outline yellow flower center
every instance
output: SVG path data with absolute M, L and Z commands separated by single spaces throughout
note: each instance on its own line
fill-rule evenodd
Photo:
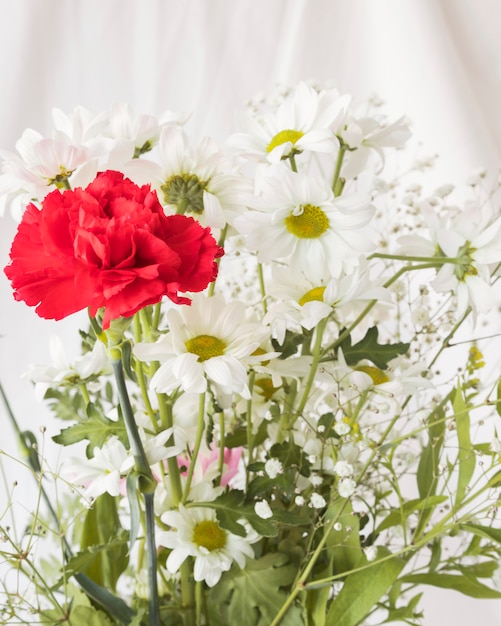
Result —
M 318 238 L 328 230 L 329 226 L 329 220 L 327 216 L 321 208 L 307 204 L 300 207 L 301 211 L 298 215 L 292 214 L 285 218 L 285 224 L 288 231 L 296 237 L 305 239 Z
M 272 399 L 273 395 L 280 387 L 274 387 L 271 378 L 260 378 L 255 381 L 254 386 L 256 388 L 256 392 L 266 401 L 270 401 Z
M 356 367 L 356 371 L 360 371 L 365 373 L 369 375 L 375 385 L 383 384 L 389 381 L 389 377 L 380 369 L 374 366 L 361 365 Z
M 290 130 L 283 130 L 276 134 L 271 140 L 266 149 L 269 154 L 274 148 L 290 141 L 294 145 L 298 140 L 302 138 L 304 134 L 300 131 L 294 130 L 288 129 Z
M 203 520 L 194 526 L 192 541 L 199 547 L 203 547 L 211 552 L 215 550 L 222 549 L 226 545 L 227 537 L 226 531 L 223 530 L 215 521 L 207 520 Z
M 191 353 L 198 355 L 200 361 L 204 361 L 215 357 L 224 355 L 224 351 L 226 347 L 225 342 L 216 337 L 208 335 L 200 335 L 195 337 L 194 337 L 185 342 L 186 349 Z
M 265 350 L 259 347 L 258 346 L 251 354 L 251 356 L 260 356 L 266 354 Z M 264 360 L 260 362 L 263 365 L 268 365 L 270 361 L 268 360 Z
M 323 297 L 325 290 L 325 286 L 320 286 L 311 289 L 304 294 L 298 301 L 299 305 L 302 306 L 308 302 L 316 301 L 323 302 Z

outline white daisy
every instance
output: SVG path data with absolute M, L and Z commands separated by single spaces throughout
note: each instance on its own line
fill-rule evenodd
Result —
M 441 229 L 436 234 L 438 245 L 445 256 L 456 259 L 456 263 L 448 263 L 444 264 L 431 284 L 437 291 L 452 291 L 457 295 L 457 318 L 461 317 L 470 305 L 474 313 L 488 311 L 499 302 L 500 295 L 498 285 L 491 284 L 490 264 L 499 264 L 501 260 L 501 217 L 493 218 L 489 208 L 472 205 L 460 214 L 447 229 Z
M 113 436 L 108 439 L 101 448 L 94 447 L 94 456 L 90 459 L 83 459 L 79 457 L 68 458 L 63 465 L 63 473 L 73 484 L 85 487 L 83 494 L 84 498 L 91 500 L 106 492 L 113 496 L 118 496 L 121 492 L 122 465 L 127 461 L 128 455 L 127 451 L 117 437 Z
M 255 557 L 251 544 L 259 538 L 251 530 L 246 537 L 239 537 L 222 528 L 216 520 L 215 510 L 208 508 L 184 508 L 181 504 L 178 511 L 172 510 L 165 513 L 161 516 L 162 521 L 175 530 L 160 532 L 157 535 L 158 544 L 172 550 L 167 558 L 166 567 L 172 573 L 176 573 L 187 558 L 192 556 L 195 560 L 193 572 L 195 581 L 205 581 L 209 587 L 213 587 L 220 580 L 222 573 L 228 571 L 235 561 L 242 569 L 245 565 L 246 559 Z
M 29 369 L 23 376 L 34 382 L 36 386 L 36 394 L 39 399 L 43 398 L 47 390 L 52 387 L 59 387 L 95 381 L 102 375 L 111 374 L 110 363 L 106 348 L 101 341 L 96 341 L 92 350 L 87 352 L 70 363 L 65 353 L 62 341 L 59 336 L 52 336 L 49 345 L 51 360 L 51 365 L 31 365 Z M 99 385 L 105 384 L 102 380 Z
M 332 129 L 340 125 L 345 116 L 350 100 L 349 96 L 341 96 L 336 89 L 316 90 L 302 81 L 288 94 L 276 110 L 257 119 L 251 111 L 244 112 L 238 122 L 241 131 L 231 136 L 229 140 L 230 145 L 247 158 L 275 163 L 283 159 L 305 152 L 334 153 L 339 145 Z
M 250 190 L 250 183 L 242 176 L 232 174 L 226 158 L 211 138 L 205 137 L 196 150 L 191 146 L 186 135 L 181 128 L 173 126 L 163 128 L 159 141 L 159 163 L 143 159 L 133 161 L 127 164 L 124 169 L 137 183 L 145 184 L 150 183 L 157 191 L 161 203 L 170 210 L 179 213 L 191 213 L 205 225 L 215 228 L 223 228 L 227 222 L 231 223 L 233 219 L 241 210 L 244 197 Z
M 259 346 L 269 335 L 269 329 L 258 323 L 246 321 L 246 306 L 237 300 L 227 303 L 221 295 L 208 298 L 200 294 L 193 297 L 192 305 L 169 310 L 167 317 L 170 332 L 152 344 L 142 343 L 135 345 L 135 354 L 142 361 L 160 360 L 161 365 L 153 377 L 151 383 L 152 388 L 158 392 L 170 393 L 179 387 L 188 393 L 201 393 L 207 390 L 208 381 L 212 383 L 224 394 L 238 393 L 247 398 L 250 397 L 247 381 L 247 360 Z M 258 358 L 265 361 L 270 355 L 264 354 Z
M 253 210 L 235 220 L 236 229 L 247 236 L 247 245 L 252 250 L 257 250 L 259 261 L 288 260 L 293 272 L 301 273 L 308 278 L 316 276 L 319 267 L 323 267 L 332 276 L 340 276 L 343 269 L 350 270 L 358 265 L 360 254 L 371 250 L 373 246 L 367 226 L 375 212 L 368 195 L 364 193 L 347 194 L 336 198 L 327 184 L 322 180 L 293 172 L 284 167 L 280 167 L 277 175 L 264 180 L 261 196 L 251 200 Z
M 377 154 L 380 159 L 380 166 L 377 171 L 381 171 L 384 165 L 384 147 L 402 148 L 411 135 L 408 122 L 403 116 L 390 124 L 381 115 L 370 117 L 349 118 L 344 127 L 339 133 L 340 140 L 349 148 L 345 155 L 341 173 L 344 178 L 351 179 L 359 175 L 366 166 L 371 154 Z

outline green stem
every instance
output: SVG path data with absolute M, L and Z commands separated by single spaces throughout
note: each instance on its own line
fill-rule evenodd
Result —
M 342 165 L 347 148 L 347 147 L 341 144 L 338 153 L 336 161 L 335 168 L 333 176 L 332 189 L 336 198 L 341 194 L 343 185 L 339 182 L 343 179 L 340 179 L 340 174 Z
M 188 498 L 191 486 L 193 476 L 200 448 L 205 428 L 205 392 L 200 394 L 199 399 L 199 407 L 198 416 L 197 431 L 195 443 L 191 457 L 189 466 L 182 500 L 182 504 L 185 504 Z
M 437 267 L 444 264 L 449 263 L 457 264 L 458 259 L 454 257 L 437 256 L 435 257 L 417 256 L 397 255 L 381 253 L 374 253 L 367 257 L 367 260 L 371 260 L 375 258 L 413 262 L 436 263 Z
M 170 487 L 174 506 L 178 506 L 182 499 L 182 489 L 180 469 L 178 464 L 177 457 L 168 457 L 167 463 Z M 157 396 L 160 418 L 163 429 L 173 428 L 173 410 L 172 401 L 166 394 L 158 393 Z M 166 445 L 170 445 L 170 440 Z
M 220 485 L 224 468 L 225 446 L 225 420 L 224 413 L 221 411 L 219 415 L 219 422 L 220 438 L 219 447 L 218 468 L 218 472 L 216 482 L 218 486 Z
M 227 235 L 228 228 L 228 224 L 226 224 L 223 229 L 217 244 L 221 247 L 224 247 L 224 243 Z M 208 293 L 208 297 L 212 297 L 214 293 L 217 277 L 209 286 Z M 221 257 L 215 260 L 217 265 L 218 269 L 221 261 Z
M 151 471 L 135 420 L 125 381 L 120 349 L 115 347 L 110 349 L 110 353 L 120 404 L 132 454 L 135 462 L 135 468 L 139 475 L 138 486 L 143 495 L 145 504 L 146 535 L 148 559 L 149 599 L 149 626 L 160 626 L 160 617 L 157 574 L 157 553 L 155 537 L 154 491 L 157 484 Z
M 257 267 L 259 286 L 261 295 L 264 314 L 268 313 L 267 312 L 266 293 L 264 277 L 263 272 L 263 267 L 261 263 L 258 263 Z
M 248 462 L 250 465 L 253 461 L 254 441 L 253 429 L 252 416 L 252 396 L 255 376 L 255 372 L 253 370 L 250 374 L 249 381 L 250 398 L 247 400 L 246 413 L 246 430 L 247 438 L 248 458 Z
M 295 412 L 293 414 L 289 422 L 288 427 L 290 429 L 299 416 L 302 414 L 308 400 L 320 361 L 322 350 L 321 350 L 323 334 L 327 324 L 327 319 L 323 319 L 318 324 L 316 328 L 315 342 L 312 353 L 313 359 L 306 384 L 300 401 Z

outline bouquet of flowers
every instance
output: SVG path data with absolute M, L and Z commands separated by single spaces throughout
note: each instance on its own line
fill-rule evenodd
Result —
M 87 308 L 90 324 L 80 331 L 82 356 L 68 360 L 58 338 L 51 343 L 52 364 L 31 366 L 28 375 L 63 425 L 53 441 L 68 450 L 60 468 L 52 472 L 32 433 L 23 430 L 4 401 L 45 504 L 32 511 L 21 536 L 0 520 L 5 577 L 0 618 L 5 623 L 159 626 L 351 626 L 395 622 L 420 624 L 422 584 L 452 589 L 479 598 L 501 598 L 499 502 L 501 447 L 495 428 L 501 414 L 499 363 L 484 363 L 482 339 L 497 334 L 501 256 L 501 213 L 495 190 L 484 192 L 482 175 L 469 181 L 464 194 L 447 184 L 428 191 L 424 174 L 433 164 L 403 148 L 410 136 L 407 119 L 388 120 L 377 98 L 358 104 L 335 88 L 302 83 L 248 103 L 224 152 L 208 137 L 196 146 L 187 134 L 187 117 L 168 112 L 159 117 L 139 115 L 122 105 L 96 116 L 80 106 L 69 116 L 56 109 L 50 138 L 28 129 L 17 144 L 17 154 L 2 153 L 1 204 L 20 219 L 6 272 L 16 298 L 35 308 L 40 317 L 59 320 Z

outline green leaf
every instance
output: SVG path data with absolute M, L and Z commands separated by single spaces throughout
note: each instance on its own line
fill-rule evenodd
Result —
M 116 435 L 124 445 L 128 446 L 128 440 L 124 425 L 122 420 L 116 421 L 111 420 L 104 416 L 95 405 L 90 403 L 87 408 L 88 419 L 64 429 L 57 435 L 52 438 L 57 443 L 64 446 L 73 444 L 83 440 L 89 440 L 88 453 L 92 453 L 94 447 L 101 447 L 109 437 Z
M 281 353 L 279 357 L 281 360 L 286 359 L 296 354 L 299 348 L 308 338 L 306 333 L 297 333 L 287 330 L 283 344 L 281 346 L 276 339 L 272 339 L 273 350 Z
M 422 597 L 423 593 L 419 593 L 411 598 L 406 604 L 405 606 L 397 608 L 390 609 L 388 615 L 386 619 L 386 623 L 389 623 L 395 621 L 401 622 L 408 619 L 415 619 L 420 617 L 421 615 L 416 612 L 417 607 Z
M 417 483 L 420 499 L 425 499 L 435 494 L 438 480 L 438 470 L 445 433 L 445 415 L 442 407 L 439 407 L 431 413 L 428 419 L 428 442 L 421 454 L 418 466 L 417 475 Z
M 500 544 L 501 544 L 501 529 L 487 526 L 483 526 L 478 524 L 467 523 L 460 525 L 460 529 L 474 534 L 480 537 L 488 539 Z
M 137 538 L 140 526 L 140 510 L 138 484 L 140 477 L 137 472 L 134 470 L 128 474 L 126 481 L 127 498 L 129 503 L 130 513 L 130 528 L 129 551 L 131 551 Z
M 404 354 L 408 351 L 410 344 L 401 342 L 390 344 L 378 344 L 378 328 L 374 326 L 368 329 L 364 338 L 354 345 L 351 344 L 351 336 L 349 336 L 338 346 L 342 349 L 347 365 L 355 365 L 364 359 L 368 359 L 377 367 L 384 370 L 389 365 L 387 363 L 399 355 Z
M 293 581 L 297 572 L 296 566 L 290 564 L 286 555 L 279 553 L 270 553 L 256 561 L 248 560 L 245 568 L 240 570 L 234 568 L 223 576 L 220 582 L 209 594 L 209 607 L 217 607 L 217 612 L 210 623 L 219 624 L 234 624 L 240 626 L 269 626 L 286 600 L 288 595 L 283 589 L 288 588 Z M 293 605 L 289 609 L 280 622 L 280 626 L 303 626 L 305 622 L 300 608 Z M 224 616 L 220 613 L 222 607 Z
M 448 497 L 444 495 L 436 495 L 421 499 L 414 499 L 403 503 L 401 508 L 396 508 L 392 509 L 387 516 L 378 526 L 375 531 L 376 535 L 386 529 L 396 525 L 404 525 L 407 518 L 413 513 L 419 511 L 426 511 L 434 508 L 448 499 Z
M 472 446 L 470 430 L 471 426 L 469 412 L 463 396 L 462 389 L 458 386 L 455 391 L 452 404 L 453 405 L 459 449 L 457 459 L 459 466 L 458 479 L 455 502 L 456 507 L 462 502 L 467 492 L 468 487 L 474 473 L 476 462 L 476 458 L 474 450 Z
M 363 556 L 360 540 L 360 526 L 358 516 L 353 514 L 353 510 L 350 502 L 345 500 L 337 500 L 326 510 L 324 527 L 332 520 L 336 519 L 341 524 L 342 528 L 338 530 L 333 529 L 329 534 L 326 544 L 327 550 L 332 563 L 332 574 L 340 574 L 354 569 Z
M 431 573 L 429 574 L 413 574 L 402 577 L 402 581 L 408 583 L 415 585 L 425 584 L 441 588 L 445 588 L 455 590 L 465 595 L 476 598 L 490 599 L 501 598 L 501 593 L 484 585 L 473 578 L 470 579 L 463 575 L 459 575 L 438 573 Z
M 81 571 L 98 584 L 114 591 L 116 587 L 116 583 L 120 575 L 126 568 L 128 564 L 126 539 L 117 543 L 113 541 L 123 531 L 119 520 L 115 498 L 106 493 L 96 499 L 92 508 L 87 512 L 82 531 L 81 544 L 82 550 L 93 557 L 85 568 L 76 571 Z
M 384 560 L 380 560 L 369 564 L 365 561 L 366 567 L 347 576 L 343 587 L 331 604 L 327 617 L 326 626 L 357 626 L 369 613 L 396 581 L 406 562 L 403 558 L 391 557 Z M 380 548 L 379 553 L 388 556 L 389 552 Z
M 193 505 L 198 507 L 203 506 L 214 509 L 219 523 L 221 527 L 238 536 L 246 536 L 246 530 L 239 520 L 246 519 L 259 534 L 270 537 L 278 535 L 278 530 L 276 522 L 271 519 L 262 519 L 255 513 L 253 505 L 244 501 L 244 492 L 235 489 L 223 493 L 214 500 L 209 502 L 198 502 Z

